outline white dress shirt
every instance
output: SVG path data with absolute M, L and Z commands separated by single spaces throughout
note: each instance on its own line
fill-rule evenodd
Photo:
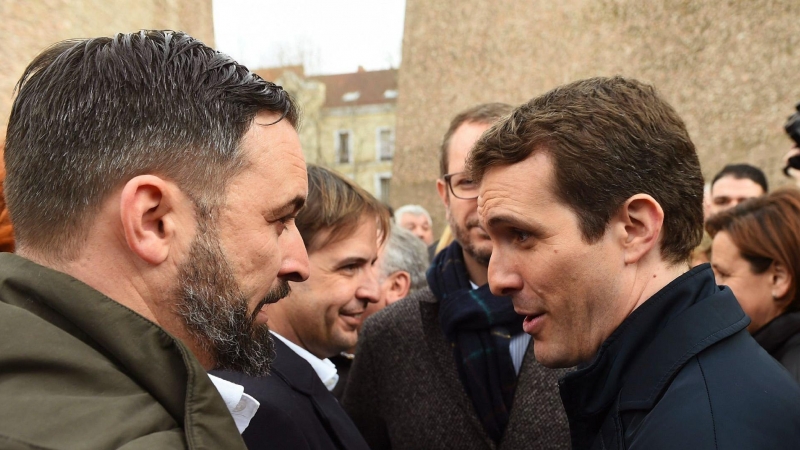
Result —
M 283 337 L 271 330 L 272 334 L 283 342 L 299 356 L 307 361 L 312 367 L 322 382 L 329 391 L 335 387 L 339 378 L 335 365 L 328 359 L 320 359 L 315 356 L 303 348 Z
M 247 427 L 260 406 L 258 401 L 244 392 L 243 386 L 233 383 L 210 374 L 207 374 L 219 392 L 231 414 L 238 429 L 241 434 Z

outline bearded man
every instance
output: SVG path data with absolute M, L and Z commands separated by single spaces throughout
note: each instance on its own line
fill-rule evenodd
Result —
M 111 37 L 59 42 L 35 58 L 21 78 L 9 122 L 5 151 L 5 193 L 16 236 L 16 255 L 0 254 L 0 441 L 5 448 L 245 448 L 239 433 L 259 406 L 237 386 L 208 377 L 206 370 L 219 367 L 263 376 L 268 370 L 274 348 L 262 307 L 288 294 L 288 281 L 301 281 L 308 277 L 308 257 L 293 220 L 307 196 L 306 170 L 295 126 L 299 118 L 292 100 L 280 87 L 265 81 L 231 59 L 181 32 L 145 31 Z

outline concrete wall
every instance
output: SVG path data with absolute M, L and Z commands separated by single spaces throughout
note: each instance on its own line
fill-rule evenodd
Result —
M 399 75 L 397 137 L 392 204 L 421 203 L 433 213 L 437 232 L 443 225 L 443 210 L 433 185 L 438 174 L 438 147 L 451 117 L 461 110 L 479 102 L 500 101 L 519 104 L 560 84 L 592 76 L 626 75 L 654 84 L 683 117 L 700 154 L 704 175 L 708 178 L 728 162 L 749 162 L 764 168 L 774 186 L 786 183 L 780 173 L 781 157 L 792 146 L 781 128 L 800 97 L 800 3 L 796 0 L 565 0 L 558 2 L 523 0 L 500 0 L 489 2 L 474 0 L 407 0 L 402 66 Z
M 142 29 L 170 29 L 184 31 L 213 47 L 214 38 L 211 0 L 141 0 L 135 1 L 113 0 L 40 0 L 34 1 L 0 0 L 0 33 L 4 41 L 0 48 L 0 134 L 0 141 L 4 138 L 15 85 L 25 68 L 38 53 L 53 43 L 70 38 L 83 38 L 112 35 L 118 32 L 130 32 Z

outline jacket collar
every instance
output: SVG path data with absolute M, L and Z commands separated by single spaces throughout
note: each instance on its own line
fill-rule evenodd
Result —
M 800 311 L 796 311 L 782 314 L 768 323 L 753 334 L 753 338 L 771 355 L 777 351 L 793 336 L 800 333 Z
M 338 448 L 363 449 L 368 448 L 352 422 L 339 404 L 335 397 L 327 389 L 309 363 L 295 352 L 280 339 L 274 339 L 276 355 L 272 365 L 272 376 L 276 376 L 282 379 L 289 387 L 308 398 L 317 413 L 317 417 L 333 441 L 338 443 Z
M 225 404 L 203 368 L 188 348 L 157 325 L 71 276 L 39 265 L 17 255 L 2 253 L 0 257 L 0 289 L 2 301 L 29 309 L 95 348 L 120 367 L 158 402 L 183 427 L 190 448 L 197 446 L 222 447 L 243 444 Z
M 563 404 L 568 415 L 575 448 L 589 447 L 613 403 L 618 400 L 620 409 L 651 409 L 663 391 L 687 360 L 711 345 L 745 328 L 750 322 L 728 287 L 717 287 L 709 264 L 704 264 L 693 269 L 674 280 L 635 310 L 601 346 L 595 359 L 587 366 L 568 374 L 559 381 Z

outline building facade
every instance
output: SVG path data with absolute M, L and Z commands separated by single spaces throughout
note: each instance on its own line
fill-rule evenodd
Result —
M 307 162 L 330 168 L 348 177 L 387 204 L 391 203 L 391 192 L 395 134 L 397 91 L 397 69 L 366 71 L 362 69 L 354 73 L 305 77 L 302 67 L 292 66 L 283 68 L 255 70 L 262 77 L 280 84 L 296 98 L 302 109 L 300 139 Z
M 566 0 L 558 2 L 519 0 L 480 1 L 476 0 L 407 1 L 397 111 L 397 149 L 395 157 L 393 206 L 417 202 L 430 210 L 438 231 L 444 223 L 444 212 L 434 186 L 438 173 L 438 148 L 452 116 L 477 103 L 499 101 L 517 105 L 562 84 L 587 77 L 625 75 L 653 84 L 684 119 L 698 151 L 704 175 L 710 177 L 727 163 L 746 162 L 762 167 L 775 187 L 787 182 L 781 173 L 782 158 L 792 145 L 782 127 L 800 97 L 800 35 L 797 31 L 800 6 L 798 0 L 704 1 L 670 0 L 650 1 L 628 0 Z

